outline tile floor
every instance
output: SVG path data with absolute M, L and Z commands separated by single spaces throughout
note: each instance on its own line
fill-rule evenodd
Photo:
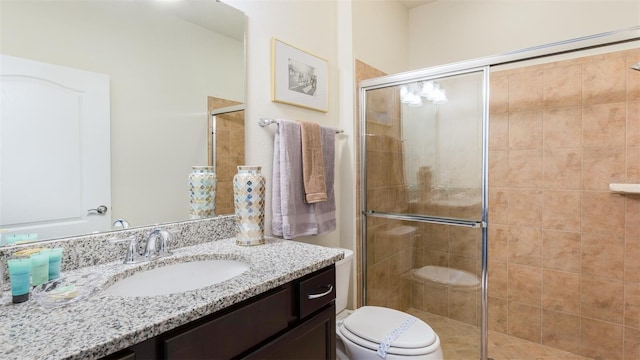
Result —
M 427 322 L 436 332 L 440 337 L 445 360 L 479 360 L 480 348 L 480 337 L 479 328 L 471 325 L 420 310 L 411 309 L 407 312 Z M 489 357 L 495 360 L 590 360 L 589 358 L 583 357 L 570 353 L 538 344 L 497 332 L 489 331 Z

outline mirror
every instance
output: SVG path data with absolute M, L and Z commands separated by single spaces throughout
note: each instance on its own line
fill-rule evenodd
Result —
M 109 76 L 111 203 L 108 210 L 112 220 L 124 219 L 133 227 L 189 220 L 188 176 L 192 166 L 207 165 L 210 161 L 210 115 L 211 109 L 245 103 L 245 37 L 246 17 L 241 11 L 214 0 L 152 1 L 36 1 L 2 0 L 0 16 L 0 53 L 11 56 L 103 74 Z M 237 147 L 232 141 L 244 142 L 242 136 L 226 137 L 222 145 L 227 149 Z M 218 171 L 236 171 L 230 166 L 220 166 Z M 54 237 L 82 235 L 68 232 Z M 218 178 L 229 178 L 234 174 L 218 174 Z M 45 240 L 53 237 L 41 236 L 37 240 Z M 21 139 L 28 145 L 31 139 Z M 219 193 L 227 198 L 233 195 Z

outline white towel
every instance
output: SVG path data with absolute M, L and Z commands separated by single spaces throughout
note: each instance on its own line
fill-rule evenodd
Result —
M 325 176 L 328 201 L 315 204 L 309 204 L 305 202 L 305 198 L 302 168 L 302 151 L 300 125 L 296 122 L 279 119 L 274 142 L 273 174 L 272 187 L 272 232 L 273 236 L 281 236 L 286 239 L 292 239 L 303 236 L 317 235 L 335 230 L 336 226 L 335 212 L 334 175 L 335 153 L 335 130 L 322 127 L 323 153 L 325 160 Z

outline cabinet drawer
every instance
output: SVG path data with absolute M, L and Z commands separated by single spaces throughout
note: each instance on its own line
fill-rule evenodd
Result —
M 291 287 L 285 287 L 261 299 L 177 335 L 163 339 L 164 359 L 227 359 L 236 356 L 247 349 L 258 344 L 271 336 L 288 327 L 288 316 L 291 307 L 290 300 Z
M 301 281 L 298 289 L 299 307 L 299 315 L 301 319 L 307 316 L 326 305 L 335 300 L 336 293 L 335 290 L 335 266 L 332 266 L 317 273 Z

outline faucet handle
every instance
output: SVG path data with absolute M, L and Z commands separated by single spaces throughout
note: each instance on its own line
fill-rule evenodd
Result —
M 158 255 L 163 256 L 171 255 L 170 247 L 172 236 L 178 233 L 180 231 L 173 229 L 169 230 L 159 229 L 155 229 L 160 237 L 160 243 L 157 249 Z
M 124 260 L 124 264 L 129 264 L 138 262 L 135 255 L 137 252 L 137 241 L 134 235 L 124 238 L 119 238 L 113 237 L 107 240 L 111 243 L 118 243 L 129 242 L 127 252 Z
M 151 259 L 154 257 L 158 257 L 170 255 L 169 245 L 171 236 L 171 234 L 176 232 L 172 230 L 167 230 L 156 228 L 147 236 L 147 240 L 145 252 L 144 254 L 147 259 Z

